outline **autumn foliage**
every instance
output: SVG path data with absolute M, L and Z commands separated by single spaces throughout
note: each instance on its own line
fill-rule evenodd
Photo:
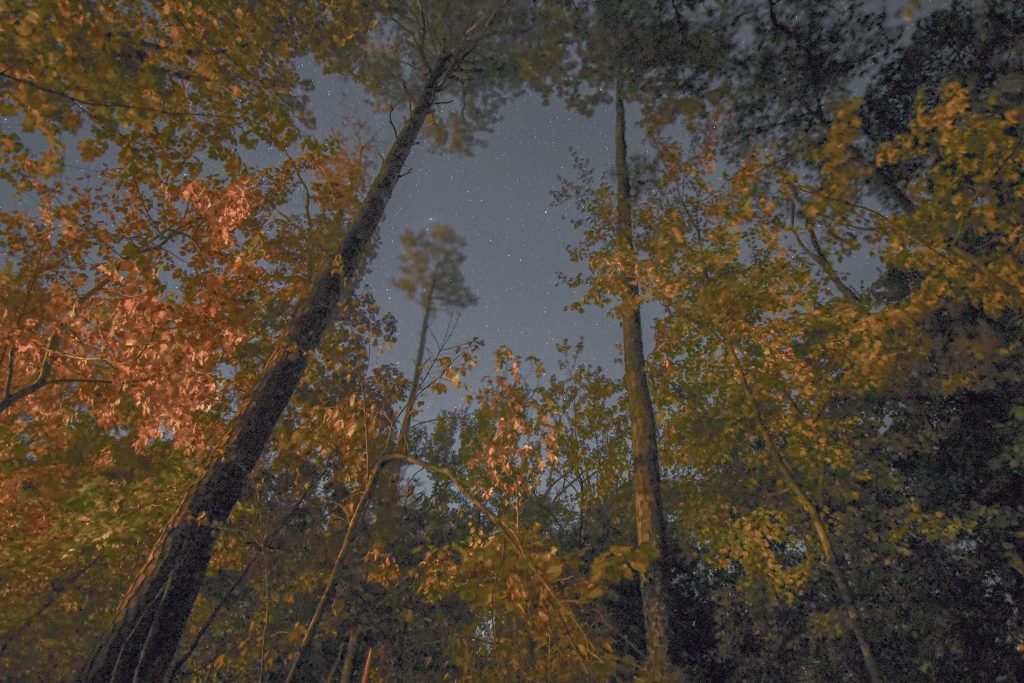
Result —
M 132 592 L 169 547 L 196 528 L 214 545 L 160 673 L 167 680 L 795 680 L 1017 680 L 1024 677 L 1024 405 L 1024 150 L 1019 76 L 1004 73 L 1022 51 L 999 27 L 1024 27 L 1020 9 L 999 0 L 954 4 L 923 17 L 899 46 L 885 16 L 859 3 L 841 3 L 862 43 L 841 42 L 829 11 L 801 12 L 790 0 L 689 12 L 672 2 L 526 3 L 285 3 L 281 8 L 60 1 L 0 10 L 0 509 L 0 678 L 15 680 L 93 679 L 87 660 L 139 597 Z M 398 265 L 372 262 L 385 210 L 419 136 L 461 153 L 496 122 L 500 105 L 527 85 L 588 115 L 617 97 L 620 154 L 611 176 L 579 149 L 575 176 L 553 190 L 578 230 L 569 243 L 579 304 L 607 311 L 610 325 L 653 329 L 653 345 L 625 373 L 593 364 L 586 342 L 557 344 L 546 363 L 457 326 L 457 313 L 479 302 L 462 270 L 468 246 L 456 225 L 407 226 Z M 226 449 L 258 390 L 276 400 L 275 362 L 300 368 L 222 519 L 183 514 L 199 489 L 232 463 Z M 389 132 L 377 141 L 341 118 L 313 128 L 306 58 L 370 93 Z M 638 407 L 648 406 L 664 536 L 637 542 L 644 500 Z M 366 268 L 381 268 L 423 317 L 397 321 L 360 279 Z M 935 66 L 925 49 L 969 24 L 959 63 Z M 668 662 L 653 666 L 651 601 L 662 601 Z M 835 74 L 809 76 L 807 60 L 834 40 Z M 316 339 L 300 354 L 285 335 L 316 315 Z M 643 50 L 624 50 L 607 26 L 652 38 Z M 389 354 L 398 338 L 418 349 L 413 364 Z M 386 116 L 410 110 L 393 144 Z

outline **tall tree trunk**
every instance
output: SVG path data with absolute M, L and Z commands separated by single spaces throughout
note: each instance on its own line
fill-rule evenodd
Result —
M 240 496 L 246 480 L 262 454 L 307 365 L 307 355 L 316 349 L 345 290 L 350 288 L 420 130 L 435 101 L 452 60 L 447 54 L 435 64 L 425 79 L 423 92 L 391 147 L 329 269 L 321 273 L 296 310 L 283 337 L 213 453 L 206 473 L 193 485 L 170 520 L 118 608 L 113 624 L 77 677 L 77 681 L 162 681 L 187 623 L 215 545 L 217 527 L 225 522 Z
M 636 298 L 638 289 L 634 274 L 626 274 L 627 298 L 620 304 L 620 318 L 623 334 L 624 381 L 631 423 L 637 538 L 639 544 L 652 544 L 657 551 L 657 556 L 641 579 L 641 591 L 647 650 L 647 673 L 658 681 L 680 676 L 672 669 L 668 653 L 669 621 L 667 603 L 667 584 L 664 562 L 668 549 L 666 527 L 661 495 L 659 459 L 655 418 L 645 370 L 640 306 Z M 619 237 L 630 251 L 634 251 L 631 205 L 632 200 L 627 157 L 624 103 L 618 91 L 615 102 L 615 155 L 618 223 Z

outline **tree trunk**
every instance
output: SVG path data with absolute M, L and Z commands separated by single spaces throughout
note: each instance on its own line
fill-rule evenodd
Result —
M 803 490 L 789 466 L 785 461 L 780 450 L 772 438 L 758 411 L 758 418 L 762 434 L 768 443 L 776 470 L 786 486 L 807 515 L 820 545 L 826 566 L 834 582 L 846 615 L 849 626 L 859 649 L 869 680 L 873 683 L 882 683 L 883 679 L 868 639 L 861 625 L 859 616 L 844 573 L 835 554 L 830 532 L 819 512 L 818 507 Z
M 296 657 L 284 682 L 315 680 L 314 672 L 310 670 L 309 654 L 323 617 L 332 606 L 337 589 L 338 577 L 351 544 L 355 529 L 377 485 L 377 479 L 387 476 L 385 469 L 394 470 L 398 462 L 392 460 L 392 456 L 400 449 L 407 439 L 411 421 L 411 410 L 418 392 L 424 353 L 432 306 L 433 283 L 427 295 L 421 327 L 415 368 L 399 435 L 376 465 L 368 477 L 366 486 L 353 511 L 323 591 L 305 632 Z M 397 482 L 397 477 L 386 480 L 387 491 L 392 495 L 391 508 L 395 507 Z
M 868 639 L 861 625 L 859 616 L 844 573 L 835 554 L 830 533 L 815 504 L 807 495 L 799 484 L 767 429 L 758 413 L 762 434 L 766 439 L 772 452 L 772 459 L 777 471 L 785 484 L 807 515 L 821 547 L 826 566 L 835 584 L 852 633 L 859 649 L 869 680 L 873 683 L 883 683 L 883 679 Z
M 361 683 L 369 683 L 374 649 L 371 647 L 367 652 L 367 654 L 361 678 Z
M 424 308 L 413 375 L 410 390 L 404 410 L 402 422 L 398 437 L 396 442 L 395 451 L 408 451 L 407 439 L 411 424 L 412 415 L 416 401 L 422 374 L 422 368 L 426 345 L 426 339 L 432 314 L 436 275 L 434 275 L 424 298 Z
M 256 384 L 245 400 L 213 453 L 208 471 L 193 485 L 170 520 L 118 608 L 113 624 L 75 680 L 82 681 L 162 681 L 187 623 L 215 545 L 217 527 L 225 522 L 240 496 L 246 480 L 262 454 L 307 365 L 307 355 L 317 348 L 322 334 L 331 322 L 344 290 L 350 288 L 420 130 L 435 101 L 452 58 L 444 56 L 430 70 L 419 99 L 391 147 L 328 271 L 322 272 L 296 310 L 281 341 L 268 360 Z
M 638 289 L 634 274 L 626 274 L 627 298 L 621 304 L 619 313 L 623 334 L 624 381 L 631 423 L 637 534 L 638 544 L 652 544 L 658 553 L 646 572 L 641 578 L 641 591 L 647 650 L 646 672 L 656 680 L 666 680 L 680 675 L 672 669 L 668 653 L 669 621 L 667 603 L 667 589 L 664 562 L 668 549 L 666 528 L 660 486 L 660 469 L 655 418 L 645 370 L 640 306 L 636 298 Z M 630 251 L 634 251 L 631 211 L 631 192 L 627 156 L 624 103 L 617 91 L 615 103 L 615 155 L 619 238 Z
M 341 670 L 340 677 L 336 680 L 340 683 L 348 683 L 350 682 L 354 664 L 355 655 L 359 640 L 360 630 L 358 626 L 351 628 L 344 652 L 344 658 L 341 664 Z M 334 671 L 332 670 L 327 679 L 327 683 L 334 683 Z

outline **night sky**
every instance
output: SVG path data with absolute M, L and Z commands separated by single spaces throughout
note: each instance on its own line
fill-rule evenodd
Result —
M 422 311 L 389 283 L 398 270 L 401 251 L 399 238 L 404 230 L 421 230 L 435 223 L 447 223 L 467 241 L 464 277 L 480 303 L 462 312 L 452 341 L 481 337 L 486 344 L 478 356 L 479 366 L 466 382 L 472 389 L 493 367 L 493 352 L 503 344 L 519 355 L 539 356 L 546 369 L 553 372 L 559 357 L 554 345 L 563 340 L 584 342 L 583 362 L 602 366 L 611 378 L 621 377 L 618 345 L 622 338 L 619 322 L 591 306 L 582 314 L 565 309 L 584 294 L 559 282 L 559 273 L 576 273 L 578 266 L 570 261 L 566 248 L 581 239 L 572 225 L 575 209 L 569 204 L 554 205 L 551 193 L 560 186 L 559 175 L 574 179 L 573 149 L 582 155 L 599 174 L 610 174 L 613 163 L 614 112 L 611 103 L 598 107 L 590 118 L 570 110 L 555 98 L 546 106 L 538 94 L 526 93 L 503 107 L 501 120 L 469 156 L 432 151 L 426 142 L 416 145 L 406 169 L 412 171 L 399 181 L 380 228 L 381 246 L 366 280 L 383 310 L 397 316 L 399 341 L 380 361 L 393 362 L 410 375 Z M 394 137 L 387 115 L 373 111 L 353 85 L 337 77 L 318 76 L 309 71 L 304 74 L 317 84 L 311 102 L 321 132 L 338 127 L 344 117 L 356 119 L 373 134 L 382 154 Z M 845 262 L 842 269 L 851 272 L 850 283 L 859 286 L 874 279 L 878 263 L 865 252 Z M 424 415 L 459 404 L 460 393 L 430 397 Z M 644 309 L 645 351 L 651 351 L 656 308 Z M 642 128 L 627 129 L 631 156 L 646 147 Z M 437 315 L 431 328 L 440 336 L 447 322 L 447 315 Z M 627 107 L 628 122 L 638 121 L 639 107 Z M 402 124 L 398 110 L 393 115 L 396 127 Z
M 453 341 L 465 341 L 476 335 L 485 341 L 477 372 L 470 376 L 469 385 L 493 369 L 493 352 L 503 344 L 518 354 L 539 356 L 547 369 L 555 369 L 557 342 L 585 339 L 584 361 L 604 366 L 613 377 L 622 373 L 614 364 L 621 332 L 617 322 L 594 308 L 582 314 L 564 309 L 583 294 L 559 283 L 559 273 L 576 272 L 565 247 L 578 241 L 569 205 L 554 206 L 551 192 L 559 187 L 559 175 L 574 178 L 572 149 L 579 151 L 599 171 L 610 170 L 613 159 L 611 140 L 615 120 L 611 104 L 599 108 L 590 119 L 567 109 L 557 100 L 546 106 L 535 93 L 526 93 L 503 107 L 502 119 L 469 156 L 432 151 L 426 142 L 416 146 L 406 169 L 412 171 L 399 181 L 380 229 L 381 247 L 366 280 L 383 310 L 395 314 L 399 324 L 398 344 L 382 358 L 410 373 L 422 311 L 389 283 L 399 267 L 401 232 L 421 230 L 434 223 L 447 223 L 467 241 L 464 277 L 480 303 L 462 312 Z M 352 107 L 359 99 L 346 96 L 353 88 L 339 79 L 320 77 L 311 102 L 320 130 L 330 130 L 342 116 L 356 116 L 376 137 L 378 150 L 385 151 L 393 135 L 386 114 L 375 113 L 367 105 Z M 458 396 L 431 398 L 431 404 L 455 405 Z M 446 325 L 447 315 L 438 315 L 432 327 L 439 335 Z M 338 113 L 338 102 L 349 102 L 349 108 Z M 400 125 L 400 112 L 394 112 L 395 125 Z

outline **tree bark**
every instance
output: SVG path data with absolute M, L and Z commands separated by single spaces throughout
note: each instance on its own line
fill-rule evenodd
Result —
M 320 274 L 296 310 L 286 332 L 213 453 L 208 471 L 193 485 L 170 520 L 118 608 L 111 627 L 75 679 L 79 681 L 162 681 L 187 623 L 214 548 L 218 526 L 225 522 L 240 496 L 248 476 L 260 458 L 307 365 L 308 354 L 316 349 L 345 290 L 351 287 L 415 141 L 442 85 L 452 59 L 448 54 L 437 61 L 426 77 L 423 91 L 391 147 L 329 269 Z
M 667 602 L 667 584 L 664 563 L 668 548 L 666 526 L 662 501 L 656 423 L 644 363 L 641 310 L 637 300 L 638 288 L 634 274 L 626 274 L 627 298 L 622 301 L 619 314 L 623 335 L 624 380 L 631 423 L 637 538 L 638 544 L 652 544 L 658 553 L 641 578 L 641 591 L 647 650 L 646 673 L 656 680 L 680 679 L 680 673 L 673 670 L 668 654 L 669 620 Z M 621 94 L 617 91 L 615 102 L 615 155 L 618 225 L 619 237 L 630 251 L 634 252 L 631 206 L 632 199 L 627 158 L 624 105 Z

